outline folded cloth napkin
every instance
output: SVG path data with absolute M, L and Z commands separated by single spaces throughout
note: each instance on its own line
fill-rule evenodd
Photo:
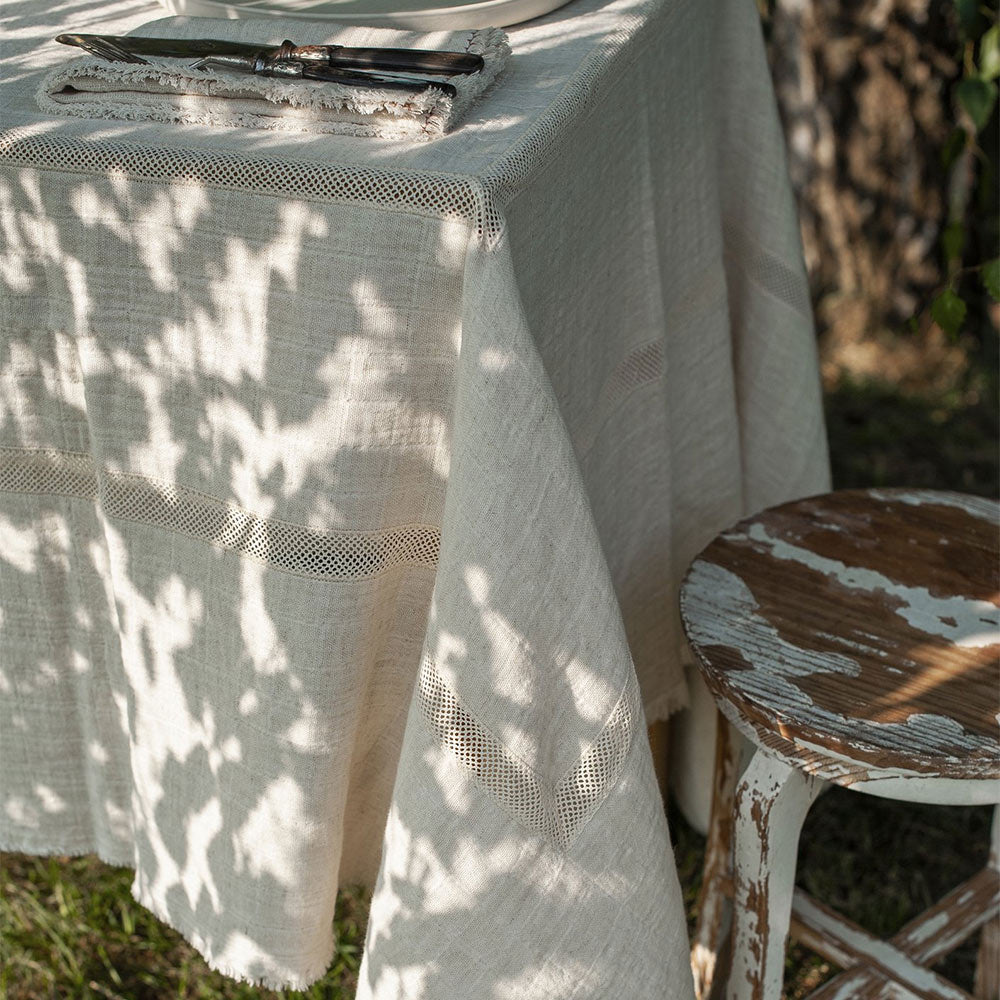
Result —
M 360 88 L 327 81 L 285 80 L 215 69 L 192 69 L 193 59 L 147 57 L 148 64 L 116 63 L 85 56 L 55 69 L 44 78 L 36 95 L 43 112 L 92 118 L 203 124 L 426 140 L 448 132 L 500 74 L 510 54 L 506 33 L 498 28 L 489 28 L 434 37 L 435 49 L 481 54 L 485 65 L 479 73 L 454 75 L 455 97 L 432 85 L 419 93 L 390 88 Z M 271 19 L 260 23 L 258 39 L 250 22 L 199 19 L 194 31 L 191 18 L 171 18 L 155 21 L 156 32 L 139 29 L 135 34 L 165 37 L 208 37 L 274 44 L 275 22 Z M 390 29 L 364 29 L 363 39 L 341 35 L 335 38 L 304 37 L 301 22 L 288 28 L 290 36 L 301 44 L 340 44 L 385 47 L 428 47 L 421 37 Z M 229 26 L 239 23 L 238 33 Z

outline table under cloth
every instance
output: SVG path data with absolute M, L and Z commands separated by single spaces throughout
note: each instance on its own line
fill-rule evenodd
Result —
M 333 953 L 331 923 L 338 883 L 375 883 L 359 997 L 689 997 L 691 990 L 681 898 L 644 727 L 687 703 L 676 595 L 684 567 L 716 531 L 748 512 L 829 486 L 811 316 L 780 131 L 752 0 L 582 0 L 510 32 L 514 58 L 504 76 L 455 133 L 429 143 L 43 117 L 33 101 L 41 76 L 68 53 L 48 40 L 61 30 L 123 33 L 159 16 L 149 2 L 5 0 L 0 141 L 0 847 L 42 853 L 90 853 L 137 870 L 133 893 L 228 975 L 299 988 L 321 976 Z M 172 21 L 170 30 L 272 41 L 329 38 L 330 25 Z M 364 28 L 335 36 L 362 45 Z

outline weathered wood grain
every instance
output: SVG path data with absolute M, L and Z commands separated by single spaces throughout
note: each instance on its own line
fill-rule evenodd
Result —
M 707 1000 L 716 970 L 717 960 L 727 929 L 732 891 L 731 865 L 734 817 L 732 808 L 736 785 L 739 756 L 738 736 L 720 714 L 716 726 L 716 751 L 713 782 L 713 796 L 701 887 L 698 900 L 698 916 L 692 946 L 691 958 L 696 1000 Z
M 733 953 L 727 1000 L 764 1000 L 780 996 L 784 967 L 785 944 L 791 911 L 798 838 L 807 810 L 823 787 L 823 783 L 758 750 L 740 780 L 737 788 L 734 863 Z
M 996 1000 L 1000 995 L 1000 913 L 994 913 L 993 917 L 984 927 L 981 935 L 973 995 L 979 1000 Z M 1000 887 L 1000 804 L 994 810 L 991 834 L 991 848 L 986 871 L 992 878 L 994 887 Z
M 809 1000 L 841 1000 L 858 997 L 888 998 L 896 995 L 891 984 L 900 985 L 895 970 L 902 961 L 902 979 L 912 978 L 913 966 L 932 966 L 1000 912 L 1000 883 L 995 872 L 987 868 L 965 881 L 904 927 L 877 951 L 879 964 L 871 964 L 868 945 L 860 951 L 851 947 L 852 935 L 841 932 L 826 933 L 829 920 L 839 920 L 843 928 L 853 926 L 797 890 L 793 902 L 791 933 L 798 941 L 847 970 L 829 981 L 810 996 Z M 818 922 L 809 915 L 817 913 L 827 914 Z M 862 933 L 861 941 L 870 943 L 872 939 Z
M 682 588 L 681 608 L 687 634 L 722 713 L 759 748 L 737 789 L 732 890 L 720 863 L 728 835 L 725 798 L 733 793 L 729 758 L 722 752 L 718 762 L 709 856 L 693 959 L 697 982 L 710 982 L 725 894 L 734 892 L 732 973 L 727 986 L 730 1000 L 772 1000 L 780 995 L 785 940 L 790 917 L 796 848 L 802 818 L 824 781 L 894 798 L 957 804 L 1000 800 L 1000 505 L 950 492 L 846 491 L 781 506 L 741 523 L 715 540 L 694 563 Z M 969 997 L 928 967 L 980 926 L 984 929 L 975 996 L 1000 1000 L 1000 880 L 995 843 L 989 866 L 884 943 L 803 896 L 795 901 L 795 935 L 847 970 L 820 989 L 816 1000 Z
M 694 563 L 682 589 L 682 613 L 690 640 L 713 692 L 733 704 L 764 738 L 775 735 L 794 744 L 830 750 L 863 766 L 963 779 L 1000 778 L 1000 547 L 998 541 L 999 506 L 991 501 L 932 491 L 844 491 L 781 506 L 745 521 L 718 537 Z
M 849 967 L 862 963 L 869 968 L 885 983 L 897 984 L 921 1000 L 972 1000 L 970 995 L 931 969 L 927 968 L 890 942 L 880 940 L 855 924 L 797 890 L 794 899 L 794 911 L 798 939 L 843 966 Z M 862 982 L 860 977 L 845 978 L 844 982 L 825 990 L 830 998 L 840 996 L 877 995 L 872 984 Z M 853 992 L 845 992 L 845 986 L 849 981 Z

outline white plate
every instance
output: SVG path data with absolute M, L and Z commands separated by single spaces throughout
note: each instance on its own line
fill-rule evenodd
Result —
M 452 4 L 445 0 L 430 0 L 435 6 L 427 6 L 427 0 L 159 0 L 172 14 L 232 18 L 269 16 L 329 21 L 355 25 L 392 27 L 426 31 L 506 26 L 534 18 L 564 5 L 570 0 L 483 0 L 471 3 L 460 0 Z

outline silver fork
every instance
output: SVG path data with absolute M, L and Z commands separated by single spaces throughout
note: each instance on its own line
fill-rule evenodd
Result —
M 148 64 L 148 61 L 137 55 L 128 51 L 109 39 L 99 36 L 90 35 L 86 36 L 73 35 L 71 44 L 75 44 L 96 57 L 113 62 L 124 62 L 136 64 Z M 56 40 L 61 41 L 63 36 Z

